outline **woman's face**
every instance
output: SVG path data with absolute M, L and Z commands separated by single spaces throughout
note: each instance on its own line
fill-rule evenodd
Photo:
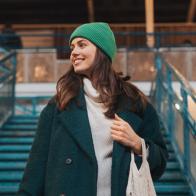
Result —
M 70 59 L 72 64 L 74 68 L 74 71 L 79 74 L 83 74 L 87 76 L 90 76 L 90 72 L 91 72 L 97 49 L 96 46 L 86 39 L 84 38 L 76 38 L 72 40 L 71 45 L 71 52 Z

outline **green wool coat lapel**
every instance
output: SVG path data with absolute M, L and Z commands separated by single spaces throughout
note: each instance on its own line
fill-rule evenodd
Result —
M 77 98 L 80 104 L 80 107 L 76 105 L 75 100 L 70 103 L 68 108 L 62 112 L 59 116 L 62 123 L 65 128 L 70 134 L 78 144 L 83 151 L 93 160 L 96 160 L 92 137 L 87 111 L 85 101 L 83 90 L 80 90 L 79 96 Z

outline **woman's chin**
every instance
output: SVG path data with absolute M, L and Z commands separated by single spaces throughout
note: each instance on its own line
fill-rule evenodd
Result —
M 74 68 L 75 73 L 76 73 L 80 74 L 82 71 L 82 70 L 78 68 Z
M 74 68 L 75 73 L 82 75 L 85 75 L 85 71 L 80 69 L 75 68 L 75 70 Z

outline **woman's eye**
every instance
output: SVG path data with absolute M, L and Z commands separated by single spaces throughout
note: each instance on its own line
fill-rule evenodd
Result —
M 70 50 L 73 51 L 74 47 L 72 46 L 71 45 Z
M 81 47 L 85 47 L 86 45 L 84 43 L 80 43 L 79 46 Z

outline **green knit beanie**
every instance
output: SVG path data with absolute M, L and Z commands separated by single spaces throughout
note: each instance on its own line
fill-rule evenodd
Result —
M 111 61 L 114 59 L 116 52 L 117 49 L 114 35 L 111 29 L 107 23 L 99 22 L 94 22 L 92 23 L 87 23 L 80 26 L 75 29 L 71 35 L 69 42 L 70 45 L 72 41 L 72 40 L 77 37 L 81 37 L 85 38 L 93 43 L 104 53 L 108 56 Z

